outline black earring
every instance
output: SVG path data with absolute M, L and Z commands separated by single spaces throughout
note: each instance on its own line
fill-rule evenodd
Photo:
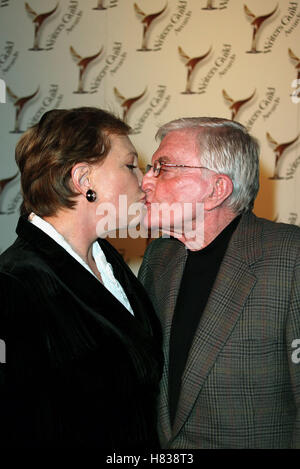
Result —
M 93 190 L 89 189 L 88 191 L 87 189 L 86 195 L 86 199 L 90 202 L 94 202 L 96 199 L 96 194 Z

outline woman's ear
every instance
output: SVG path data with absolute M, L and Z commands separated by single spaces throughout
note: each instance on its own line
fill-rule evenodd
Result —
M 71 171 L 71 177 L 73 185 L 76 191 L 81 194 L 86 195 L 87 190 L 90 188 L 90 166 L 86 163 L 82 162 L 75 165 L 74 166 Z
M 211 210 L 219 206 L 232 194 L 233 190 L 233 185 L 232 181 L 229 176 L 222 174 L 217 174 L 212 176 L 213 188 L 212 192 L 206 199 L 204 203 L 204 208 L 207 210 Z

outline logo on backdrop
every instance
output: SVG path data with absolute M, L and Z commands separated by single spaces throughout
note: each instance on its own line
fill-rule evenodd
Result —
M 219 5 L 218 7 L 214 6 L 215 2 L 215 0 L 207 0 L 206 2 L 206 6 L 201 8 L 203 9 L 201 10 L 211 10 L 209 11 L 216 10 L 222 10 L 227 9 L 228 5 L 228 4 L 230 0 L 221 0 L 219 1 Z
M 298 104 L 300 101 L 300 58 L 296 56 L 290 48 L 288 50 L 289 56 L 291 59 L 295 64 L 295 68 L 297 72 L 297 78 L 291 82 L 291 87 L 296 89 L 293 90 L 293 91 L 291 95 L 291 99 L 294 104 Z
M 103 48 L 102 46 L 100 50 L 98 53 L 97 53 L 91 56 L 83 58 L 83 57 L 78 54 L 72 46 L 70 46 L 70 50 L 72 57 L 76 63 L 76 64 L 79 68 L 79 75 L 78 86 L 77 91 L 73 91 L 73 93 L 81 94 L 86 93 L 88 93 L 88 91 L 84 91 L 84 75 L 86 74 L 87 68 L 88 66 L 102 54 Z
M 139 134 L 143 129 L 145 124 L 151 115 L 159 116 L 168 105 L 171 98 L 170 94 L 167 94 L 167 85 L 160 84 L 152 95 L 149 99 L 148 105 L 144 109 L 142 113 L 139 117 L 137 121 L 132 125 L 134 134 Z
M 187 55 L 179 45 L 178 50 L 180 56 L 183 60 L 187 69 L 186 87 L 182 94 L 192 94 L 196 93 L 191 90 L 191 85 L 192 77 L 195 67 L 210 54 L 210 53 L 212 49 L 211 47 L 204 55 L 192 58 Z
M 97 7 L 92 8 L 95 10 L 106 10 L 106 7 L 104 7 L 104 0 L 98 0 Z
M 290 47 L 288 50 L 289 58 L 290 56 L 291 60 L 295 63 L 295 68 L 297 71 L 297 78 L 299 81 L 300 77 L 300 58 L 295 55 L 291 49 Z
M 227 92 L 223 88 L 222 93 L 224 98 L 227 102 L 229 106 L 229 109 L 232 111 L 231 116 L 231 120 L 235 120 L 236 116 L 240 109 L 254 97 L 256 89 L 252 94 L 252 95 L 247 98 L 240 100 L 235 101 L 235 100 L 230 97 Z
M 4 52 L 0 54 L 0 69 L 2 69 L 3 74 L 7 73 L 13 66 L 15 64 L 17 59 L 19 55 L 19 51 L 15 50 L 14 51 L 15 43 L 12 41 L 7 40 L 4 47 Z
M 278 9 L 278 5 L 276 5 L 275 9 L 270 13 L 261 16 L 257 16 L 253 13 L 250 10 L 247 6 L 248 5 L 244 5 L 244 10 L 248 19 L 250 19 L 253 30 L 252 37 L 251 50 L 245 52 L 250 53 L 258 53 L 263 52 L 258 50 L 257 49 L 257 45 L 258 33 L 262 26 L 264 22 L 274 14 L 277 10 Z
M 147 90 L 147 87 L 140 95 L 133 97 L 129 98 L 125 98 L 119 91 L 115 86 L 114 88 L 114 93 L 117 99 L 121 101 L 121 106 L 123 109 L 123 114 L 122 119 L 126 122 L 128 122 L 128 115 L 129 111 L 134 104 L 135 103 L 141 99 L 145 94 Z
M 137 3 L 134 3 L 134 7 L 135 11 L 140 19 L 141 23 L 143 24 L 143 28 L 142 45 L 140 49 L 137 49 L 137 51 L 150 51 L 153 49 L 148 48 L 147 42 L 148 43 L 149 30 L 153 21 L 163 14 L 167 7 L 167 2 L 163 9 L 156 13 L 151 14 L 147 14 L 141 10 Z
M 36 51 L 45 50 L 39 46 L 39 39 L 43 23 L 53 14 L 54 14 L 58 7 L 59 3 L 57 3 L 56 7 L 50 11 L 45 13 L 38 14 L 31 8 L 27 2 L 25 4 L 25 8 L 28 14 L 30 15 L 35 26 L 34 33 L 34 42 L 33 47 L 28 50 Z
M 48 94 L 44 93 L 42 99 L 40 99 L 39 106 L 35 111 L 35 112 L 31 117 L 30 121 L 28 123 L 28 127 L 31 127 L 39 122 L 44 113 L 48 111 L 52 108 L 52 109 L 60 107 L 63 98 L 63 94 L 59 92 L 59 88 L 58 84 L 50 84 L 49 87 Z
M 207 0 L 207 2 L 206 7 L 203 7 L 202 10 L 213 10 L 217 9 L 217 8 L 213 6 L 214 0 Z
M 294 104 L 298 104 L 300 101 L 300 79 L 296 79 L 292 81 L 291 86 L 293 88 L 295 88 L 292 93 L 291 95 L 291 99 Z
M 274 180 L 285 179 L 284 177 L 280 177 L 279 174 L 279 163 L 282 162 L 284 156 L 284 152 L 299 139 L 300 134 L 295 138 L 292 140 L 288 142 L 279 144 L 275 139 L 271 137 L 270 133 L 267 132 L 266 135 L 268 141 L 271 145 L 273 147 L 273 151 L 275 154 L 275 164 L 274 173 L 272 177 L 269 177 L 269 179 Z
M 6 85 L 4 80 L 2 79 L 0 79 L 0 103 L 6 103 Z
M 19 173 L 18 173 L 14 175 L 14 176 L 0 180 L 0 215 L 6 214 L 10 214 L 14 213 L 15 209 L 15 204 L 11 203 L 7 204 L 7 200 L 9 196 L 11 190 L 13 186 L 15 186 L 18 181 L 18 179 Z
M 6 89 L 9 96 L 12 100 L 16 109 L 15 118 L 15 123 L 14 130 L 10 131 L 10 133 L 22 133 L 25 131 L 20 130 L 20 124 L 21 114 L 25 106 L 26 105 L 37 95 L 39 91 L 39 86 L 37 89 L 34 93 L 28 96 L 24 97 L 19 97 L 13 93 L 10 87 L 6 86 Z
M 103 5 L 107 4 L 105 0 L 98 0 L 97 6 L 92 9 L 95 10 L 106 10 L 108 8 L 112 8 L 118 6 L 118 0 L 110 0 L 110 4 L 106 6 Z

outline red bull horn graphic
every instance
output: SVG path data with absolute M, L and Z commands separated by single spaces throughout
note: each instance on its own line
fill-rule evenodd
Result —
M 284 177 L 280 177 L 279 174 L 279 163 L 281 163 L 283 159 L 285 151 L 298 140 L 300 135 L 288 142 L 279 144 L 270 134 L 271 133 L 267 132 L 266 135 L 268 141 L 273 148 L 273 149 L 275 156 L 275 164 L 274 173 L 272 177 L 269 177 L 269 179 L 274 180 L 285 179 Z
M 212 48 L 211 48 L 204 54 L 200 56 L 195 57 L 191 57 L 186 54 L 180 46 L 179 45 L 178 50 L 180 57 L 184 62 L 185 66 L 187 70 L 186 84 L 185 91 L 182 92 L 182 94 L 192 94 L 196 93 L 191 90 L 191 84 L 193 76 L 193 72 L 194 72 L 197 65 L 201 62 L 207 57 L 208 57 L 211 52 Z
M 297 72 L 297 79 L 300 80 L 300 58 L 295 55 L 293 51 L 289 47 L 288 52 L 289 56 L 294 64 Z
M 137 96 L 129 98 L 125 98 L 119 91 L 115 86 L 114 88 L 114 93 L 117 99 L 121 102 L 121 106 L 123 109 L 123 115 L 122 117 L 124 121 L 128 123 L 128 115 L 129 111 L 134 104 L 138 101 L 145 95 L 147 88 L 140 94 Z
M 71 47 L 70 45 L 70 52 L 72 57 L 79 69 L 79 72 L 78 87 L 76 91 L 73 91 L 73 93 L 81 94 L 88 93 L 88 91 L 84 91 L 84 76 L 86 73 L 88 66 L 94 61 L 101 55 L 103 51 L 103 47 L 101 47 L 100 51 L 95 54 L 91 56 L 85 57 L 80 56 L 75 50 L 72 45 Z
M 23 133 L 24 131 L 20 129 L 20 124 L 21 114 L 25 106 L 37 95 L 39 91 L 39 86 L 37 89 L 34 93 L 28 96 L 24 97 L 20 97 L 15 94 L 11 89 L 9 86 L 6 87 L 7 93 L 13 102 L 16 109 L 15 118 L 15 123 L 14 130 L 10 131 L 10 133 Z
M 217 8 L 213 6 L 214 0 L 207 0 L 207 2 L 206 7 L 203 7 L 202 10 L 216 10 Z
M 251 22 L 252 23 L 250 23 L 253 29 L 252 35 L 252 39 L 251 48 L 247 53 L 258 53 L 263 52 L 258 50 L 257 49 L 258 34 L 262 27 L 263 23 L 273 15 L 277 10 L 278 9 L 278 5 L 276 5 L 275 9 L 270 13 L 264 15 L 258 16 L 255 15 L 247 6 L 248 5 L 244 5 L 244 10 L 247 17 Z
M 98 0 L 97 6 L 92 9 L 95 10 L 106 10 L 106 7 L 104 6 L 105 0 Z
M 149 31 L 153 21 L 163 14 L 167 7 L 167 2 L 163 9 L 156 13 L 148 14 L 141 10 L 141 8 L 136 4 L 138 3 L 134 3 L 134 9 L 141 22 L 143 26 L 142 45 L 140 49 L 137 49 L 137 51 L 150 51 L 153 49 L 148 48 L 148 41 Z
M 255 91 L 247 98 L 239 100 L 235 100 L 229 96 L 225 89 L 223 89 L 222 92 L 224 98 L 229 106 L 229 108 L 231 111 L 231 120 L 235 120 L 238 113 L 242 107 L 246 104 L 254 97 L 255 93 Z
M 25 8 L 27 12 L 32 19 L 32 21 L 35 27 L 34 32 L 34 42 L 33 47 L 28 50 L 37 51 L 45 50 L 39 46 L 39 39 L 41 31 L 41 29 L 44 23 L 50 16 L 54 14 L 57 9 L 59 4 L 57 2 L 57 5 L 52 10 L 45 13 L 38 13 L 32 9 L 28 3 L 26 1 L 25 6 Z

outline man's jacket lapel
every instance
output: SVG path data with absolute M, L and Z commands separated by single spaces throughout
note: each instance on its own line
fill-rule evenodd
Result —
M 164 363 L 163 374 L 161 382 L 161 390 L 159 402 L 159 416 L 160 426 L 159 431 L 164 433 L 161 439 L 168 441 L 171 437 L 171 430 L 169 412 L 168 383 L 169 364 L 169 345 L 171 328 L 173 316 L 187 255 L 187 251 L 183 244 L 172 238 L 163 244 L 163 257 L 158 256 L 157 261 L 157 267 L 156 271 L 158 274 L 152 282 L 149 278 L 149 286 L 144 284 L 148 291 L 154 289 L 151 296 L 153 298 L 159 298 L 159 303 L 154 305 L 162 325 L 163 331 L 163 341 Z
M 172 439 L 179 432 L 191 411 L 206 379 L 218 356 L 229 337 L 243 309 L 245 303 L 256 282 L 256 277 L 251 271 L 250 264 L 255 261 L 261 254 L 260 247 L 254 247 L 253 238 L 259 233 L 250 233 L 247 228 L 249 215 L 244 217 L 241 221 L 231 240 L 216 279 L 208 301 L 194 337 L 182 379 L 182 386 L 172 434 Z

